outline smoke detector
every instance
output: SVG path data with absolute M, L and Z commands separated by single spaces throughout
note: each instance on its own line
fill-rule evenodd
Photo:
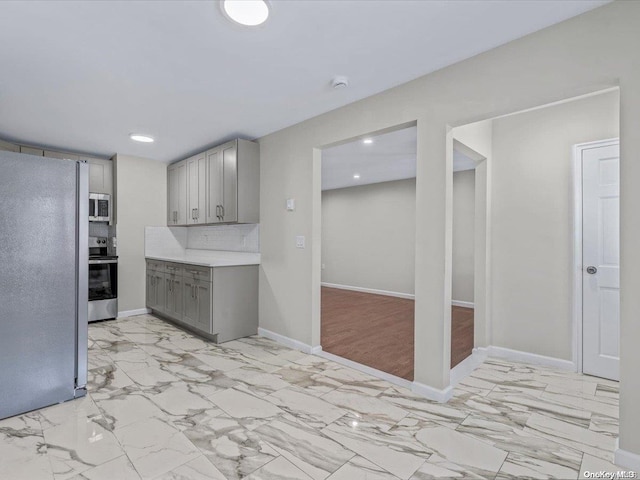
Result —
M 333 88 L 336 89 L 343 89 L 347 87 L 348 87 L 349 81 L 347 77 L 345 76 L 337 76 L 335 77 L 334 77 L 331 83 Z

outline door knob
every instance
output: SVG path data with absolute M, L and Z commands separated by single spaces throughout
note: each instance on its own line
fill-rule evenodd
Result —
M 597 268 L 594 266 L 588 266 L 586 270 L 588 274 L 596 274 L 597 272 Z

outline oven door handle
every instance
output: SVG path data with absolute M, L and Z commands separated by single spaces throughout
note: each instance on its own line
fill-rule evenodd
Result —
M 118 263 L 118 260 L 117 259 L 97 260 L 93 259 L 95 260 L 89 260 L 89 265 L 106 264 L 113 264 Z

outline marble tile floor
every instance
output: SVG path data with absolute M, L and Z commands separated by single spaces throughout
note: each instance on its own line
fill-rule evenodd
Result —
M 547 368 L 490 359 L 455 389 L 454 398 L 447 404 L 433 403 L 394 385 L 321 358 L 292 350 L 257 336 L 218 345 L 211 344 L 148 314 L 89 326 L 89 395 L 84 398 L 0 421 L 0 480 L 252 479 L 359 480 L 454 478 L 583 478 L 582 471 L 619 470 L 611 464 L 618 431 L 618 383 Z

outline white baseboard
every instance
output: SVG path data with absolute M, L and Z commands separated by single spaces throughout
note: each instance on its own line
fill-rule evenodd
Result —
M 640 472 L 640 455 L 619 448 L 619 438 L 616 441 L 616 448 L 614 454 L 614 463 L 619 466 L 632 470 L 636 472 Z
M 123 318 L 133 316 L 152 313 L 151 312 L 151 310 L 147 308 L 139 308 L 141 309 L 137 309 L 131 310 L 118 312 L 117 318 Z
M 473 309 L 475 308 L 475 306 L 473 302 L 462 301 L 456 300 L 452 300 L 451 302 L 452 306 L 456 306 L 461 307 Z
M 403 378 L 385 372 L 333 354 L 322 350 L 320 346 L 320 351 L 315 354 L 319 356 L 353 369 L 373 376 L 405 388 L 412 389 L 412 382 Z
M 408 299 L 414 299 L 416 295 L 412 294 L 375 289 L 337 284 L 322 282 L 321 286 L 338 289 L 347 290 L 366 293 L 389 296 Z
M 522 362 L 552 367 L 564 370 L 572 371 L 576 372 L 576 365 L 572 361 L 521 351 L 514 350 L 502 347 L 490 346 L 486 349 L 488 356 L 496 357 L 518 362 Z
M 311 354 L 318 352 L 321 347 L 317 346 L 312 348 L 312 346 L 283 335 L 267 330 L 263 328 L 258 328 L 258 335 L 265 337 L 287 347 L 301 351 L 304 353 Z
M 443 389 L 437 389 L 433 387 L 414 381 L 411 386 L 411 390 L 415 393 L 428 399 L 441 403 L 446 403 L 452 398 L 453 394 L 453 386 L 448 386 Z
M 479 366 L 486 360 L 487 355 L 486 351 L 481 351 L 480 349 L 474 348 L 471 355 L 465 359 L 453 368 L 450 370 L 450 384 L 453 388 L 462 380 L 467 377 Z

